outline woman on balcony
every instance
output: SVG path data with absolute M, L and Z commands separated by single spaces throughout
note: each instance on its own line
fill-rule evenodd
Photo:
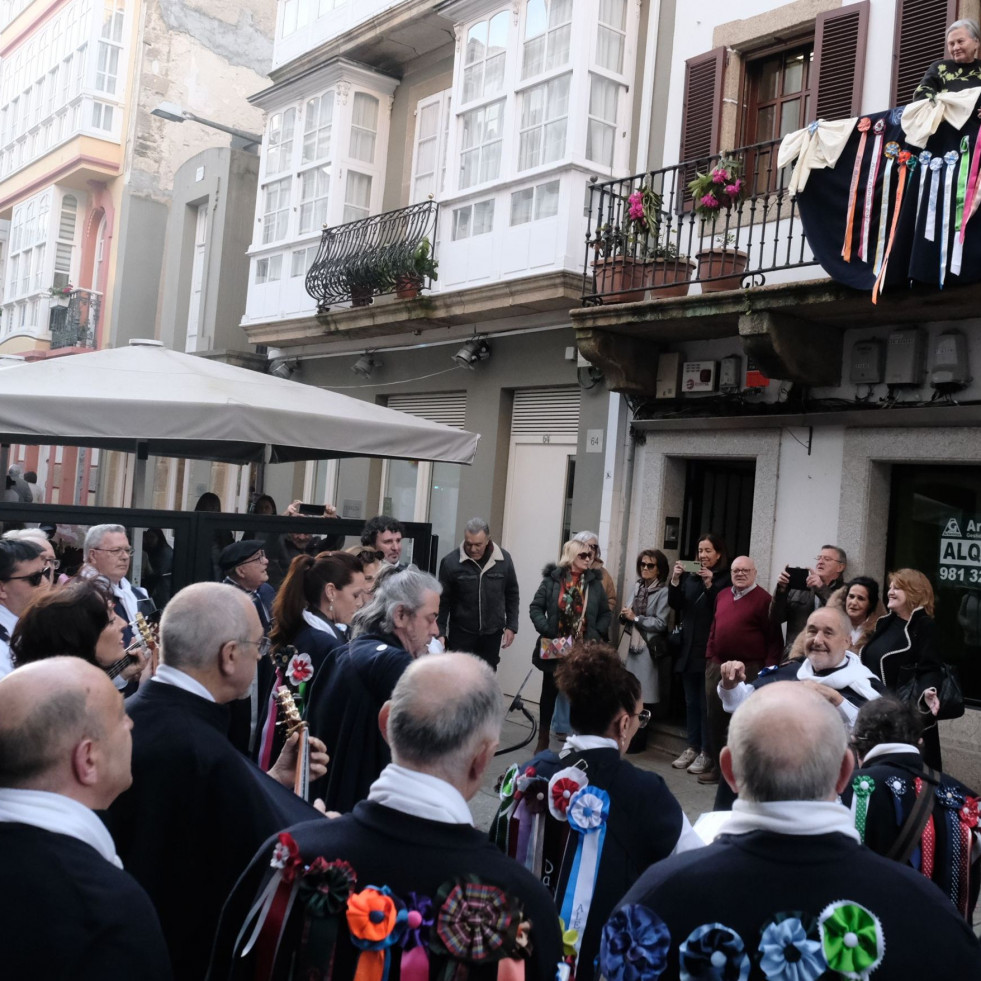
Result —
M 948 57 L 932 63 L 912 96 L 914 100 L 929 98 L 932 102 L 940 91 L 954 92 L 973 87 L 981 86 L 981 32 L 977 23 L 972 19 L 960 19 L 951 24 L 946 35 Z

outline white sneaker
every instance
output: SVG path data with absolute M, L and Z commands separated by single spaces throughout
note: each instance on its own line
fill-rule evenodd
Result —
M 711 768 L 711 760 L 703 753 L 699 753 L 693 762 L 687 768 L 687 772 L 691 774 L 702 774 Z
M 693 749 L 689 747 L 685 749 L 683 753 L 675 760 L 671 764 L 672 768 L 683 769 L 688 768 L 696 759 L 699 754 Z

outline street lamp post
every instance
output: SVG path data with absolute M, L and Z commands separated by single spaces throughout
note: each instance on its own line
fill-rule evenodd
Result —
M 202 117 L 171 102 L 161 102 L 150 114 L 173 122 L 182 123 L 189 120 L 229 134 L 242 142 L 242 149 L 256 152 L 262 140 L 262 136 Z

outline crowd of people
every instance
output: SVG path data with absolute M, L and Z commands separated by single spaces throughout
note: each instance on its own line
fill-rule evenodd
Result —
M 592 531 L 572 535 L 528 602 L 543 693 L 534 755 L 502 776 L 500 808 L 487 834 L 474 827 L 468 802 L 483 785 L 499 741 L 504 702 L 494 672 L 517 636 L 521 600 L 513 561 L 484 520 L 473 518 L 434 576 L 401 561 L 402 527 L 381 515 L 366 523 L 359 545 L 342 551 L 340 538 L 247 534 L 210 543 L 216 581 L 188 585 L 167 600 L 155 637 L 146 627 L 153 597 L 128 579 L 133 550 L 123 525 L 94 525 L 85 535 L 78 574 L 58 576 L 59 560 L 41 529 L 10 530 L 0 540 L 0 752 L 0 866 L 10 932 L 3 941 L 13 978 L 301 978 L 369 981 L 460 973 L 636 981 L 762 971 L 766 932 L 784 955 L 849 975 L 830 923 L 870 922 L 866 957 L 882 978 L 899 978 L 927 956 L 908 948 L 912 922 L 929 924 L 934 970 L 957 978 L 977 974 L 981 951 L 967 926 L 978 896 L 977 795 L 940 769 L 935 691 L 910 704 L 895 697 L 912 670 L 940 662 L 933 648 L 933 598 L 927 578 L 908 568 L 891 573 L 880 610 L 878 584 L 865 576 L 845 582 L 846 555 L 838 546 L 823 546 L 811 570 L 784 569 L 771 596 L 758 583 L 751 557 L 730 558 L 720 535 L 702 535 L 695 560 L 671 564 L 660 549 L 643 548 L 619 596 Z M 662 778 L 626 758 L 641 750 L 669 674 L 680 676 L 688 719 L 688 748 L 673 764 L 718 787 L 716 807 L 728 811 L 720 837 L 693 826 Z M 829 862 L 862 872 L 863 882 L 811 872 Z M 748 902 L 738 901 L 738 883 L 752 875 L 768 883 Z M 56 949 L 38 969 L 37 946 L 54 931 Z M 31 924 L 30 909 L 53 909 L 58 923 Z M 115 895 L 135 921 L 125 928 Z

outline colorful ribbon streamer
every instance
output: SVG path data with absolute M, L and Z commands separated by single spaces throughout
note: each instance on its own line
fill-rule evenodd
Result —
M 852 786 L 854 797 L 854 821 L 862 842 L 864 845 L 869 799 L 875 788 L 875 781 L 871 776 L 857 776 L 853 779 Z
M 857 129 L 861 133 L 852 174 L 846 210 L 846 226 L 841 255 L 845 261 L 851 261 L 855 214 L 860 174 L 866 149 L 867 135 L 872 125 L 869 117 L 862 117 L 857 124 Z
M 859 256 L 863 262 L 868 262 L 868 246 L 871 222 L 871 216 L 874 205 L 875 195 L 875 188 L 881 163 L 883 136 L 886 124 L 884 120 L 880 119 L 873 125 L 874 141 L 871 162 L 866 184 L 861 231 L 861 238 Z
M 881 272 L 884 257 L 886 242 L 886 230 L 888 222 L 892 171 L 900 149 L 898 143 L 891 141 L 885 145 L 884 153 L 886 164 L 883 176 L 879 215 L 879 222 L 873 271 L 876 276 Z
M 928 241 L 935 241 L 936 233 L 937 203 L 940 185 L 940 171 L 944 165 L 942 157 L 934 157 L 929 163 L 931 178 L 927 209 L 926 225 L 923 237 Z
M 886 270 L 894 241 L 904 194 L 907 173 L 913 174 L 918 164 L 918 159 L 908 151 L 903 151 L 898 154 L 899 175 L 897 183 L 896 198 L 888 242 L 880 271 L 873 289 L 872 302 L 876 303 L 880 292 L 884 291 Z
M 920 167 L 920 181 L 918 195 L 917 207 L 914 227 L 918 232 L 919 226 L 919 221 L 928 175 L 928 170 L 930 166 L 932 158 L 932 154 L 928 151 L 924 151 L 919 154 L 918 159 Z
M 963 237 L 962 232 L 965 221 L 965 207 L 968 177 L 970 166 L 970 136 L 964 135 L 960 143 L 960 157 L 958 171 L 956 197 L 956 233 L 954 238 L 950 270 L 952 274 L 959 275 L 961 270 L 963 250 Z
M 939 288 L 943 288 L 949 259 L 950 241 L 950 219 L 954 190 L 953 183 L 955 166 L 960 161 L 960 155 L 955 149 L 944 154 L 943 161 L 945 165 L 944 180 L 944 198 L 941 221 L 942 235 L 940 244 L 939 265 Z

